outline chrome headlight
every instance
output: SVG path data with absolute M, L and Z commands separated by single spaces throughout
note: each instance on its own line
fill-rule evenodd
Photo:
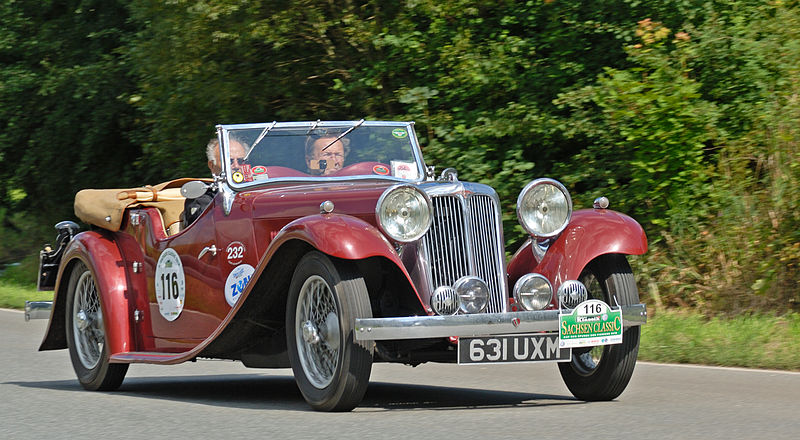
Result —
M 377 203 L 376 214 L 380 228 L 392 239 L 399 242 L 410 242 L 418 240 L 428 231 L 432 221 L 432 204 L 427 195 L 416 187 L 409 185 L 398 185 L 386 190 L 381 196 Z
M 549 238 L 557 235 L 565 229 L 570 220 L 572 209 L 572 201 L 566 188 L 560 183 L 552 179 L 543 178 L 532 181 L 521 191 L 517 201 L 517 216 L 523 228 L 532 235 L 539 238 Z
M 552 286 L 547 278 L 542 275 L 530 273 L 523 276 L 515 283 L 513 294 L 516 302 L 526 310 L 532 311 L 544 309 L 550 304 L 553 292 Z
M 460 307 L 462 312 L 469 314 L 481 312 L 487 306 L 489 297 L 489 290 L 487 285 L 479 278 L 472 276 L 465 276 L 456 281 L 453 288 L 460 298 Z

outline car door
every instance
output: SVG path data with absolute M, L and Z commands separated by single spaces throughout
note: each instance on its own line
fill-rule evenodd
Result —
M 221 196 L 217 194 L 211 203 L 196 221 L 180 233 L 156 241 L 146 252 L 148 259 L 152 264 L 152 269 L 147 271 L 151 332 L 150 349 L 164 352 L 181 352 L 192 348 L 204 340 L 218 327 L 228 310 L 224 300 L 219 300 L 226 274 L 222 274 L 219 266 L 220 254 L 215 245 L 215 212 L 219 210 Z
M 213 211 L 214 220 L 215 244 L 218 254 L 213 258 L 219 278 L 224 281 L 213 293 L 213 298 L 208 298 L 221 310 L 227 314 L 238 302 L 252 278 L 259 260 L 258 250 L 255 243 L 252 211 L 254 196 L 251 192 L 236 193 L 230 212 L 218 208 Z

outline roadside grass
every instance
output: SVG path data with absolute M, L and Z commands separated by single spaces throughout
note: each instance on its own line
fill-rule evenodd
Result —
M 52 300 L 53 296 L 53 292 L 41 292 L 37 291 L 35 286 L 25 286 L 10 282 L 0 280 L 0 308 L 4 308 L 23 309 L 26 300 L 35 301 L 41 301 Z
M 677 310 L 657 311 L 648 318 L 648 322 L 643 328 L 639 356 L 640 360 L 669 363 L 684 363 L 738 367 L 791 370 L 800 371 L 800 314 L 790 314 L 779 317 L 763 315 L 744 315 L 728 318 L 708 318 L 699 313 Z M 0 278 L 0 307 L 22 309 L 26 300 L 52 300 L 52 292 L 38 292 L 33 284 L 17 284 L 13 271 Z
M 33 301 L 53 300 L 53 292 L 48 291 L 42 292 L 37 291 L 35 283 L 38 271 L 38 254 L 29 256 L 16 265 L 6 267 L 0 275 L 0 308 L 6 308 L 23 309 L 26 300 Z
M 698 313 L 671 310 L 660 312 L 648 318 L 648 322 L 643 328 L 639 359 L 657 362 L 698 364 L 737 367 L 776 369 L 800 371 L 800 314 L 791 314 L 778 317 L 763 315 L 743 315 L 727 318 L 708 318 Z

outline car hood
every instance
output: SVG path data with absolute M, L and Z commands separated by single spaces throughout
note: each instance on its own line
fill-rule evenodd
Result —
M 375 208 L 378 200 L 385 190 L 398 183 L 393 181 L 370 181 L 368 182 L 354 182 L 296 183 L 273 186 L 245 193 L 241 195 L 252 200 L 252 214 L 254 219 L 294 219 L 320 213 L 320 206 L 323 202 L 330 201 L 334 204 L 334 213 L 350 215 L 361 218 L 370 223 L 375 224 Z

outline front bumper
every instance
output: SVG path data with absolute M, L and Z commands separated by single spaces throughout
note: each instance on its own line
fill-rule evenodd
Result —
M 355 340 L 387 340 L 432 338 L 456 336 L 467 337 L 544 332 L 558 332 L 559 310 L 548 310 L 546 311 L 531 311 L 448 316 L 424 316 L 381 318 L 364 318 L 355 320 Z M 623 318 L 623 327 L 641 326 L 646 323 L 647 317 L 646 306 L 643 304 L 621 306 Z M 564 310 L 565 314 L 572 310 Z

